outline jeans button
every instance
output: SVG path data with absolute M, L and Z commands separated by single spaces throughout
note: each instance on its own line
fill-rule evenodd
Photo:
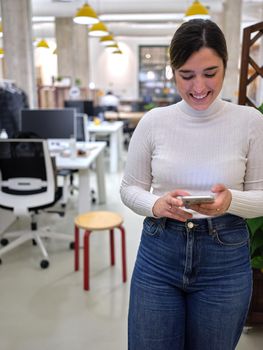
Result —
M 192 222 L 188 222 L 187 225 L 188 228 L 191 229 L 194 227 L 194 223 Z

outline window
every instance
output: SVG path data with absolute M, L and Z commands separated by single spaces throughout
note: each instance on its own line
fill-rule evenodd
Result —
M 176 91 L 169 62 L 168 46 L 139 46 L 139 94 L 140 98 L 149 103 L 153 101 L 157 101 L 160 99 L 164 99 L 170 100 Z

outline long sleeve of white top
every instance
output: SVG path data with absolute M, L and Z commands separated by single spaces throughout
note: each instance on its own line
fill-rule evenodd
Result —
M 206 111 L 195 111 L 183 101 L 171 106 L 153 109 L 144 116 L 136 128 L 130 143 L 126 166 L 120 190 L 122 201 L 137 214 L 145 216 L 153 216 L 152 209 L 157 199 L 168 192 L 177 189 L 183 189 L 193 194 L 209 193 L 212 186 L 217 183 L 223 183 L 232 192 L 232 202 L 227 212 L 246 218 L 263 216 L 263 116 L 255 109 L 250 107 L 237 105 L 217 99 Z M 193 217 L 201 217 L 196 213 Z

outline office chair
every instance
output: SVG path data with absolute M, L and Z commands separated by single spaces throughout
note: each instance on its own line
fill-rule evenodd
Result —
M 51 207 L 58 201 L 62 194 L 61 188 L 57 188 L 56 183 L 56 175 L 46 140 L 36 139 L 6 139 L 0 141 L 0 207 L 4 209 L 11 210 L 17 218 L 27 216 L 31 217 L 31 231 L 4 232 L 1 237 L 0 257 L 28 240 L 32 240 L 40 249 L 44 258 L 39 262 L 42 269 L 49 267 L 49 257 L 42 239 L 47 237 L 72 241 L 72 237 L 66 234 L 37 230 L 37 215 L 40 211 Z M 48 210 L 46 212 L 55 212 L 62 216 L 65 212 Z M 17 237 L 9 243 L 8 237 Z M 73 242 L 69 245 L 73 250 Z

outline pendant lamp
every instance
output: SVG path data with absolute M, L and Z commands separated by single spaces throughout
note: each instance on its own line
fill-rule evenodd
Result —
M 211 18 L 206 7 L 201 4 L 202 3 L 198 1 L 194 1 L 191 6 L 187 9 L 185 13 L 184 20 L 187 21 L 191 19 L 200 18 L 205 19 L 209 19 Z
M 45 39 L 42 39 L 37 43 L 36 47 L 39 48 L 45 48 L 49 49 L 49 46 L 46 40 Z
M 0 48 L 0 59 L 4 57 L 4 52 L 3 48 Z
M 89 35 L 91 36 L 98 37 L 102 37 L 110 34 L 106 26 L 101 22 L 99 22 L 92 25 L 89 30 Z
M 113 53 L 115 51 L 119 50 L 119 48 L 116 42 L 115 43 L 111 45 L 107 45 L 106 47 L 107 51 L 109 51 Z
M 89 25 L 94 24 L 99 22 L 99 20 L 96 13 L 89 4 L 85 3 L 77 12 L 74 18 L 73 19 L 74 22 L 78 24 L 84 24 Z
M 119 49 L 115 50 L 111 53 L 116 54 L 123 54 L 123 52 Z
M 107 35 L 100 38 L 100 43 L 105 46 L 112 45 L 115 43 L 114 39 L 112 35 Z
M 2 24 L 0 21 L 0 37 L 3 37 L 3 31 Z

